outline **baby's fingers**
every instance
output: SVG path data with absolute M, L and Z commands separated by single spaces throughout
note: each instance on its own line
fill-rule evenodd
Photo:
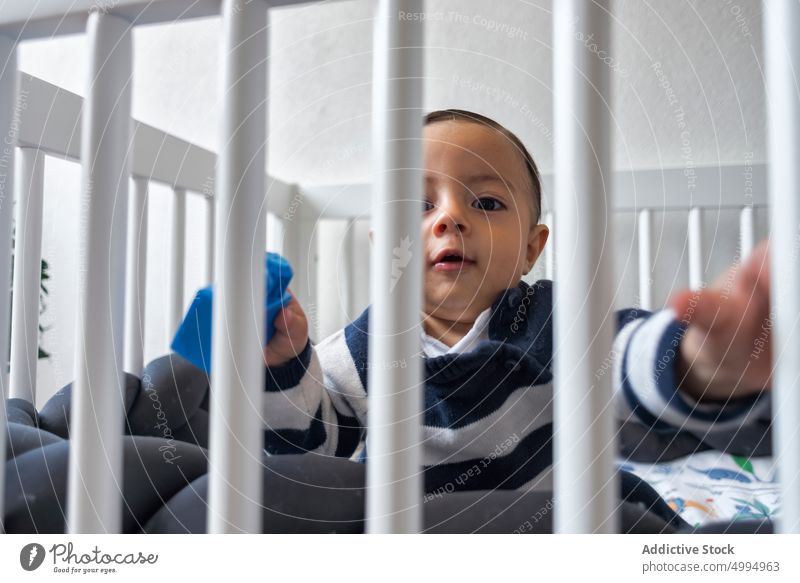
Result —
M 768 239 L 761 242 L 745 260 L 742 266 L 740 287 L 742 292 L 752 295 L 758 301 L 764 300 L 769 298 L 770 290 L 770 277 L 769 248 Z
M 276 332 L 276 336 L 281 337 L 291 345 L 293 349 L 300 350 L 304 347 L 308 339 L 308 326 L 306 317 L 298 301 L 293 296 L 291 301 L 278 313 L 274 321 Z
M 292 310 L 288 308 L 292 305 L 290 304 L 280 310 L 274 320 L 274 325 L 277 332 L 283 333 L 288 335 L 292 327 L 295 316 Z
M 705 330 L 722 329 L 734 325 L 736 321 L 741 315 L 726 293 L 713 289 L 705 289 L 697 291 L 687 290 L 675 294 L 670 300 L 670 304 L 675 311 L 679 321 L 690 326 L 695 326 Z

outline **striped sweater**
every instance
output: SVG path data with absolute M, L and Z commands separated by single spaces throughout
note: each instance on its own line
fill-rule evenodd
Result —
M 487 338 L 473 344 L 468 351 L 424 358 L 424 403 L 423 454 L 426 496 L 462 490 L 507 489 L 552 489 L 553 388 L 552 383 L 552 283 L 542 280 L 531 286 L 523 282 L 501 294 L 491 307 Z M 675 366 L 684 329 L 669 309 L 655 314 L 631 309 L 617 312 L 617 332 L 607 370 L 598 370 L 598 374 L 611 374 L 621 431 L 620 448 L 623 456 L 640 461 L 658 461 L 713 447 L 742 455 L 763 453 L 769 442 L 769 394 L 727 403 L 698 405 L 677 390 Z M 267 422 L 266 449 L 269 454 L 310 453 L 318 455 L 366 458 L 362 445 L 367 421 L 369 308 L 351 324 L 313 347 L 310 342 L 299 356 L 283 366 L 267 369 L 263 416 Z

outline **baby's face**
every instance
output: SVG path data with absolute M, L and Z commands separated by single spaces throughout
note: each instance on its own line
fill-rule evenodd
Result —
M 424 153 L 426 200 L 422 228 L 425 251 L 425 291 L 424 308 L 427 315 L 459 322 L 471 322 L 494 301 L 500 292 L 516 285 L 533 266 L 547 239 L 547 226 L 535 224 L 530 180 L 522 156 L 508 139 L 498 132 L 475 123 L 460 121 L 444 121 L 427 125 L 424 130 Z

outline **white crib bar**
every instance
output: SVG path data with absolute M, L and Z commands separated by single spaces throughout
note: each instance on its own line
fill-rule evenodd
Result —
M 205 286 L 213 283 L 214 279 L 214 259 L 215 239 L 216 201 L 213 196 L 209 196 L 204 199 L 206 208 L 205 223 L 205 250 L 204 273 L 203 281 Z
M 651 251 L 652 239 L 652 226 L 651 211 L 648 209 L 644 209 L 639 212 L 638 221 L 638 256 L 639 278 L 639 307 L 646 310 L 652 310 L 653 303 L 652 288 L 652 255 Z
M 169 268 L 168 295 L 168 309 L 166 321 L 166 343 L 168 347 L 183 317 L 184 309 L 184 278 L 186 219 L 186 191 L 181 188 L 173 188 L 171 203 L 171 218 Z
M 422 363 L 420 357 L 420 314 L 422 306 L 422 246 L 420 223 L 423 188 L 422 168 L 423 26 L 420 21 L 399 20 L 400 12 L 422 13 L 423 1 L 379 0 L 377 4 L 373 42 L 373 110 L 374 250 L 371 262 L 371 301 L 369 351 L 369 398 L 367 445 L 367 531 L 371 533 L 415 533 L 422 529 L 422 460 L 421 455 Z
M 610 114 L 610 75 L 608 67 L 576 39 L 576 30 L 593 35 L 599 47 L 611 46 L 610 20 L 607 0 L 565 0 L 554 4 L 554 49 L 555 167 L 556 269 L 559 277 L 555 285 L 555 386 L 554 445 L 555 531 L 561 533 L 609 533 L 619 531 L 615 508 L 619 493 L 614 468 L 615 447 L 611 383 L 608 375 L 597 376 L 596 372 L 611 350 L 613 320 L 610 246 L 603 242 L 609 231 L 611 163 Z
M 754 210 L 752 205 L 743 206 L 740 212 L 740 226 L 739 233 L 740 261 L 744 260 L 751 252 L 754 246 Z
M 144 357 L 143 353 L 146 298 L 147 243 L 148 229 L 148 198 L 149 182 L 143 178 L 134 178 L 130 199 L 127 231 L 126 292 L 125 347 L 124 370 L 139 376 L 144 366 Z
M 220 94 L 224 99 L 217 173 L 217 204 L 215 250 L 216 277 L 214 290 L 211 395 L 208 533 L 244 532 L 261 533 L 262 515 L 262 468 L 263 428 L 259 413 L 264 383 L 263 341 L 264 337 L 264 253 L 266 238 L 264 198 L 266 190 L 265 167 L 267 70 L 268 47 L 266 2 L 251 0 L 225 0 L 222 7 L 222 66 Z
M 286 256 L 286 247 L 284 243 L 284 223 L 282 218 L 271 212 L 267 212 L 267 249 Z
M 800 68 L 800 5 L 794 0 L 774 0 L 763 3 L 768 123 L 768 146 L 770 162 L 768 180 L 772 239 L 770 250 L 772 316 L 774 325 L 773 352 L 774 371 L 773 382 L 773 417 L 774 421 L 773 454 L 778 466 L 782 502 L 780 515 L 777 519 L 777 532 L 800 534 L 800 437 L 798 421 L 800 414 L 800 359 L 800 330 L 798 326 L 800 315 L 800 267 L 798 243 L 800 235 L 800 168 L 800 96 L 797 89 L 797 73 Z
M 292 290 L 308 315 L 309 334 L 313 339 L 318 340 L 318 319 L 315 315 L 319 313 L 318 290 L 318 245 L 317 220 L 310 220 L 299 214 L 289 224 L 285 231 L 285 241 L 290 242 L 290 247 L 296 260 L 292 263 L 296 270 L 296 277 Z
M 40 282 L 42 250 L 43 191 L 45 153 L 33 148 L 21 148 L 18 152 L 15 186 L 16 193 L 16 224 L 14 264 L 10 377 L 9 393 L 11 397 L 22 398 L 35 405 L 38 359 Z
M 121 527 L 121 486 L 124 382 L 123 377 L 124 270 L 127 205 L 131 128 L 132 24 L 126 20 L 111 13 L 94 12 L 88 17 L 89 75 L 82 119 L 81 156 L 83 176 L 82 222 L 85 227 L 82 244 L 75 368 L 72 402 L 67 521 L 69 533 L 118 533 Z
M 698 207 L 693 207 L 689 210 L 688 217 L 688 251 L 689 273 L 689 287 L 694 290 L 698 290 L 704 286 L 703 245 L 702 228 L 702 209 Z
M 343 287 L 340 283 L 340 289 L 344 288 L 342 305 L 345 318 L 342 324 L 345 325 L 356 316 L 355 312 L 355 306 L 356 254 L 356 238 L 355 234 L 356 226 L 356 219 L 351 217 L 347 220 L 345 233 L 341 244 L 342 266 L 341 280 L 343 280 Z
M 284 214 L 282 218 L 277 221 L 280 225 L 279 229 L 268 235 L 269 247 L 273 248 L 278 241 L 284 255 L 293 267 L 294 276 L 290 286 L 291 291 L 306 313 L 309 327 L 309 336 L 316 341 L 317 337 L 317 319 L 314 315 L 318 312 L 317 287 L 317 252 L 316 221 L 307 219 L 302 215 L 302 205 L 295 212 Z M 272 226 L 276 221 L 268 220 L 268 225 Z M 300 197 L 299 193 L 295 192 L 294 197 Z
M 13 39 L 0 35 L 0 103 L 0 172 L 0 355 L 8 354 L 9 345 L 10 303 L 11 269 L 11 253 L 13 218 L 13 189 L 15 165 L 15 149 L 14 145 L 19 129 L 19 112 L 17 108 L 17 53 L 16 44 Z M 0 463 L 0 534 L 5 532 L 2 521 L 4 513 L 5 460 L 7 425 L 7 418 L 5 398 L 9 396 L 8 391 L 8 379 L 4 357 L 0 362 L 0 447 L 3 463 Z

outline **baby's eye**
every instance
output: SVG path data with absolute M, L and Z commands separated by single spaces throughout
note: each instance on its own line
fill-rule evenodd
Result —
M 479 198 L 474 202 L 472 206 L 481 210 L 488 211 L 494 211 L 502 209 L 506 207 L 497 199 L 493 197 L 486 196 Z
M 424 212 L 428 212 L 434 208 L 434 204 L 430 201 L 426 200 L 423 203 L 423 208 Z

